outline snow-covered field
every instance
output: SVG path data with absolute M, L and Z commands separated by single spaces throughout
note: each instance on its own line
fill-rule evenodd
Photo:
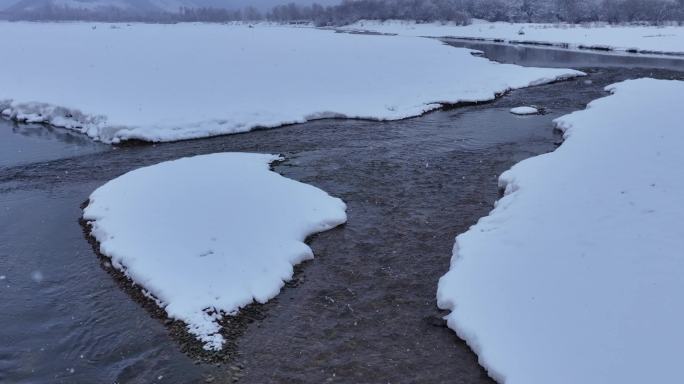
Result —
M 270 127 L 324 117 L 339 116 L 379 119 L 396 119 L 417 115 L 438 107 L 441 102 L 480 101 L 492 99 L 498 92 L 556 80 L 581 74 L 573 70 L 529 68 L 495 63 L 471 55 L 469 50 L 452 48 L 436 41 L 411 37 L 361 36 L 314 29 L 259 25 L 180 24 L 172 25 L 65 23 L 0 23 L 0 36 L 4 36 L 0 64 L 0 112 L 19 121 L 45 122 L 57 126 L 75 129 L 103 142 L 114 143 L 124 140 L 169 141 L 248 131 L 256 127 Z
M 567 140 L 555 152 L 525 160 L 503 174 L 499 180 L 506 193 L 490 214 L 457 238 L 450 271 L 439 281 L 438 306 L 451 310 L 447 323 L 478 353 L 480 361 L 494 378 L 507 384 L 586 383 L 662 383 L 681 381 L 681 347 L 684 343 L 684 251 L 684 209 L 681 202 L 684 191 L 683 111 L 672 102 L 684 99 L 684 82 L 647 79 L 625 81 L 609 87 L 613 95 L 592 102 L 587 109 L 556 119 Z
M 560 24 L 538 24 L 497 22 L 493 23 L 475 20 L 471 25 L 463 26 L 436 23 L 418 24 L 413 22 L 395 21 L 380 22 L 376 21 L 362 21 L 344 28 L 351 30 L 367 30 L 377 32 L 413 36 L 472 38 L 512 42 L 541 43 L 572 48 L 594 48 L 647 53 L 675 54 L 684 55 L 684 26 L 669 26 L 665 27 L 649 26 L 574 25 Z
M 189 331 L 205 343 L 205 349 L 220 349 L 223 343 L 218 322 L 222 312 L 232 314 L 255 300 L 262 303 L 276 296 L 285 281 L 291 278 L 294 265 L 313 257 L 312 250 L 303 242 L 308 235 L 330 229 L 346 221 L 345 203 L 314 187 L 285 178 L 269 170 L 269 164 L 279 156 L 241 153 L 221 153 L 166 162 L 132 171 L 109 182 L 93 193 L 83 216 L 92 226 L 92 234 L 100 244 L 100 251 L 111 259 L 114 266 L 123 271 L 165 309 L 169 317 L 185 321 Z

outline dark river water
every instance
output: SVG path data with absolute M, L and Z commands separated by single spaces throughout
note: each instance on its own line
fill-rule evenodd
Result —
M 576 50 L 548 47 L 539 47 L 531 45 L 515 45 L 448 38 L 443 38 L 445 43 L 458 47 L 464 47 L 482 51 L 486 57 L 496 61 L 527 66 L 574 68 L 635 68 L 650 69 L 655 68 L 682 71 L 684 66 L 684 57 L 663 56 L 623 53 L 604 53 L 588 50 Z
M 537 65 L 585 67 L 589 77 L 516 91 L 492 103 L 438 111 L 416 118 L 393 122 L 325 120 L 250 133 L 174 143 L 112 147 L 94 143 L 82 136 L 54 128 L 0 122 L 0 383 L 210 383 L 330 382 L 351 383 L 492 383 L 469 348 L 444 326 L 434 300 L 438 278 L 448 270 L 454 237 L 488 213 L 498 196 L 497 176 L 520 160 L 553 150 L 561 140 L 551 124 L 553 118 L 585 107 L 588 102 L 604 95 L 603 86 L 625 79 L 645 76 L 684 79 L 684 72 L 673 71 L 671 60 L 651 61 L 651 69 L 641 64 L 601 64 L 616 59 L 603 55 L 556 51 L 544 54 L 540 49 L 468 44 L 497 60 Z M 81 205 L 99 185 L 134 168 L 176 158 L 225 151 L 244 151 L 282 154 L 288 159 L 274 169 L 285 176 L 317 186 L 348 203 L 348 224 L 314 237 L 311 242 L 316 258 L 300 267 L 294 282 L 269 304 L 252 310 L 231 341 L 229 358 L 197 355 L 193 343 L 175 333 L 146 306 L 135 300 L 95 254 L 80 225 Z M 529 104 L 546 107 L 548 115 L 520 117 L 508 113 L 509 108 Z

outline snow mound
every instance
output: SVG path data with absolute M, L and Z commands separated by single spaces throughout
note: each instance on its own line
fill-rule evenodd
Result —
M 272 155 L 236 153 L 222 153 L 170 161 L 132 171 L 107 183 L 93 192 L 82 217 L 91 224 L 91 234 L 99 242 L 101 253 L 109 257 L 116 268 L 123 271 L 166 311 L 169 317 L 185 321 L 189 331 L 205 344 L 206 349 L 221 349 L 223 342 L 218 322 L 224 314 L 235 314 L 238 310 L 254 301 L 263 303 L 276 296 L 284 283 L 292 277 L 294 265 L 313 257 L 312 250 L 303 242 L 309 235 L 330 229 L 346 221 L 346 204 L 316 188 L 281 176 L 269 170 L 269 164 L 280 157 Z
M 252 28 L 246 25 L 192 24 L 159 25 L 154 24 L 32 23 L 0 23 L 0 36 L 23 36 L 4 41 L 0 77 L 0 113 L 20 121 L 43 122 L 80 131 L 97 140 L 110 143 L 134 139 L 157 142 L 178 140 L 249 131 L 257 127 L 272 127 L 330 116 L 389 120 L 419 115 L 447 103 L 486 101 L 507 90 L 545 83 L 583 74 L 569 69 L 542 69 L 500 64 L 472 56 L 470 50 L 453 48 L 436 41 L 411 37 L 369 36 L 338 33 L 310 28 L 297 28 L 262 24 Z M 58 58 L 45 68 L 45 57 Z
M 537 108 L 525 106 L 520 106 L 522 107 L 517 107 L 510 109 L 511 114 L 522 115 L 532 115 L 537 114 L 540 112 Z
M 684 299 L 684 209 L 681 203 L 684 192 L 683 109 L 675 107 L 671 101 L 684 99 L 684 82 L 646 79 L 621 82 L 606 88 L 614 94 L 591 103 L 586 109 L 555 120 L 567 140 L 555 152 L 525 160 L 503 174 L 499 180 L 506 193 L 490 214 L 457 238 L 450 271 L 440 279 L 437 295 L 439 307 L 453 311 L 447 317 L 448 325 L 468 342 L 492 377 L 507 384 L 680 382 L 681 347 L 684 343 L 684 310 L 681 304 Z

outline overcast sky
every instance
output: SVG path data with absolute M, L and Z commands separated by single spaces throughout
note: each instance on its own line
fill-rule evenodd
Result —
M 270 8 L 275 5 L 288 3 L 292 2 L 300 4 L 310 4 L 316 2 L 325 5 L 330 5 L 339 3 L 342 0 L 187 0 L 188 3 L 197 4 L 208 6 L 232 8 L 240 8 L 251 5 L 261 9 Z M 4 9 L 19 2 L 21 0 L 0 0 L 0 9 Z M 183 0 L 179 0 L 179 2 L 183 2 Z

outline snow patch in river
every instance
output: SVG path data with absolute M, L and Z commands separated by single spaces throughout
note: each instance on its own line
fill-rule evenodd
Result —
M 539 110 L 537 108 L 533 107 L 525 106 L 520 106 L 522 107 L 517 107 L 510 109 L 511 114 L 522 115 L 530 115 L 539 114 Z
M 224 314 L 235 314 L 241 308 L 255 301 L 263 303 L 276 296 L 286 281 L 292 278 L 294 265 L 313 257 L 312 251 L 304 242 L 309 235 L 330 229 L 346 221 L 345 204 L 317 188 L 284 177 L 269 170 L 269 164 L 280 157 L 272 155 L 237 153 L 221 153 L 169 161 L 132 171 L 112 180 L 93 192 L 82 217 L 91 224 L 91 235 L 99 242 L 100 252 L 112 260 L 112 265 L 122 271 L 142 288 L 144 293 L 166 311 L 169 317 L 184 321 L 189 331 L 204 343 L 206 349 L 221 349 L 223 342 L 219 322 Z

